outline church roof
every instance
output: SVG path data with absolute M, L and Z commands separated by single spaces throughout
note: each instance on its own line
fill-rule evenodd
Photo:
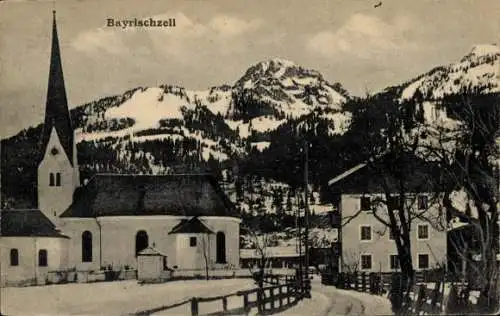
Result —
M 213 231 L 208 228 L 205 224 L 196 217 L 194 217 L 188 220 L 182 220 L 179 224 L 172 228 L 172 230 L 168 233 L 171 234 L 194 233 L 196 234 L 199 233 L 209 234 L 213 234 Z
M 220 216 L 239 217 L 234 206 L 222 190 L 213 176 L 206 174 L 141 175 L 140 175 L 104 174 L 97 174 L 84 186 L 79 188 L 75 191 L 72 205 L 60 217 L 136 216 L 159 215 L 202 216 Z
M 52 237 L 69 238 L 58 231 L 55 226 L 40 210 L 34 209 L 30 209 L 26 210 L 3 210 L 0 212 L 1 232 L 1 236 L 8 237 Z
M 60 140 L 62 146 L 71 164 L 73 164 L 73 149 L 74 133 L 69 112 L 65 86 L 62 65 L 58 36 L 57 31 L 55 12 L 54 10 L 52 33 L 52 41 L 48 84 L 47 93 L 45 115 L 41 141 L 42 151 L 45 151 L 50 138 L 52 128 L 55 128 Z

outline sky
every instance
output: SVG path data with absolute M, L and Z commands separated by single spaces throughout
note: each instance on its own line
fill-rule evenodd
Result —
M 119 94 L 134 87 L 167 84 L 179 85 L 189 89 L 204 90 L 217 85 L 235 83 L 250 66 L 264 60 L 275 58 L 287 59 L 304 67 L 317 70 L 331 83 L 339 82 L 353 95 L 361 96 L 408 80 L 437 66 L 456 62 L 469 52 L 475 44 L 500 43 L 500 0 L 382 0 L 382 6 L 374 7 L 378 0 L 254 0 L 250 1 L 232 0 L 67 0 L 63 1 L 7 0 L 0 2 L 0 138 L 11 136 L 23 129 L 41 122 L 44 111 L 48 76 L 52 12 L 55 6 L 68 100 L 71 108 L 102 97 Z M 107 19 L 123 20 L 150 18 L 158 19 L 176 18 L 176 26 L 163 28 L 119 28 L 107 27 Z

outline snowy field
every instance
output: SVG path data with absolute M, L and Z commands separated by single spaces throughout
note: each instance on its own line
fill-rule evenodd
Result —
M 213 280 L 207 281 L 201 280 L 177 281 L 169 283 L 146 285 L 140 285 L 135 281 L 106 282 L 81 284 L 71 284 L 15 288 L 1 288 L 1 313 L 11 315 L 126 315 L 175 303 L 193 297 L 209 297 L 228 294 L 256 287 L 251 279 L 228 279 L 226 280 Z M 158 313 L 156 315 L 187 315 L 191 305 L 187 304 L 171 310 Z M 218 306 L 206 306 L 200 305 L 200 312 L 204 312 L 204 309 L 218 308 Z M 228 306 L 239 303 L 229 299 Z

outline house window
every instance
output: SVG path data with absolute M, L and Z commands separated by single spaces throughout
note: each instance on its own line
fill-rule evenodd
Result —
M 61 173 L 56 173 L 56 186 L 59 186 L 57 187 L 61 186 Z
M 430 239 L 429 238 L 429 225 L 425 224 L 423 224 L 417 226 L 417 239 L 422 240 Z
M 399 208 L 399 196 L 395 195 L 396 196 L 390 196 L 388 202 L 388 209 L 392 211 L 393 210 L 398 210 Z
M 421 269 L 428 269 L 429 267 L 429 255 L 427 254 L 419 254 L 418 257 L 418 268 Z
M 38 266 L 42 267 L 46 267 L 48 264 L 48 259 L 47 250 L 45 249 L 40 249 L 38 255 Z
M 225 236 L 224 232 L 218 232 L 216 236 L 216 250 L 217 248 L 216 257 L 216 263 L 226 263 L 226 243 Z
M 196 237 L 190 237 L 189 241 L 190 247 L 196 247 L 197 243 L 197 241 Z
M 148 235 L 146 231 L 142 230 L 139 230 L 136 235 L 135 245 L 135 249 L 136 257 L 138 253 L 148 247 L 149 243 L 148 239 Z
M 424 195 L 419 195 L 417 199 L 418 205 L 418 209 L 421 210 L 426 210 L 428 207 L 428 196 Z
M 390 267 L 391 270 L 394 270 L 399 269 L 399 260 L 398 255 L 389 255 Z
M 372 256 L 368 254 L 365 254 L 361 255 L 361 269 L 364 270 L 370 270 L 372 267 Z
M 18 249 L 11 249 L 10 252 L 10 265 L 13 266 L 18 266 L 19 264 L 19 256 Z
M 55 186 L 55 178 L 54 173 L 50 173 L 49 176 L 49 186 Z
M 92 236 L 91 232 L 87 231 L 86 231 L 82 233 L 82 262 L 92 262 Z
M 362 211 L 370 211 L 371 209 L 371 202 L 370 197 L 363 196 L 360 200 L 361 208 Z
M 363 241 L 371 241 L 372 237 L 371 234 L 371 226 L 361 226 L 360 229 L 360 240 Z

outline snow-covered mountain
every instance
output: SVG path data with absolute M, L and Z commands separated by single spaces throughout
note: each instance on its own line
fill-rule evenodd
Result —
M 255 64 L 247 70 L 243 77 L 236 82 L 233 89 L 239 95 L 249 95 L 254 101 L 258 102 L 265 103 L 277 111 L 283 112 L 285 116 L 297 117 L 310 112 L 312 107 L 324 107 L 342 110 L 342 105 L 349 96 L 339 85 L 335 86 L 327 82 L 320 73 L 314 70 L 306 69 L 290 61 L 281 59 L 272 59 Z M 238 116 L 238 109 L 233 107 L 229 116 Z
M 422 154 L 428 157 L 432 150 L 428 148 L 440 149 L 440 152 L 446 152 L 450 155 L 454 154 L 460 134 L 464 132 L 462 115 L 465 111 L 461 107 L 465 106 L 466 102 L 455 109 L 451 109 L 443 104 L 442 100 L 458 94 L 462 95 L 474 93 L 484 94 L 500 92 L 500 47 L 493 45 L 477 45 L 465 56 L 459 61 L 447 66 L 437 67 L 426 73 L 402 85 L 400 95 L 400 102 L 413 101 L 422 105 L 422 111 L 423 121 L 407 136 L 412 139 L 418 134 L 422 143 Z
M 491 92 L 498 92 L 500 88 L 499 82 L 500 78 L 500 48 L 495 45 L 477 45 L 465 56 L 459 61 L 447 66 L 437 67 L 405 84 L 400 97 L 405 100 L 413 98 L 418 90 L 425 100 L 435 100 L 443 98 L 444 96 L 464 91 L 464 89 L 475 89 L 478 91 L 486 93 Z
M 332 85 L 325 80 L 319 72 L 303 68 L 289 61 L 276 59 L 261 62 L 249 68 L 242 77 L 232 86 L 226 85 L 211 88 L 205 91 L 192 91 L 176 86 L 142 87 L 129 91 L 103 106 L 101 100 L 85 105 L 80 118 L 82 123 L 78 139 L 82 141 L 96 141 L 113 138 L 119 141 L 125 139 L 136 142 L 166 139 L 193 139 L 200 143 L 203 150 L 202 157 L 206 160 L 211 156 L 223 161 L 235 153 L 241 154 L 243 141 L 254 133 L 261 134 L 271 132 L 291 118 L 297 119 L 321 108 L 320 117 L 330 124 L 331 134 L 342 134 L 349 127 L 350 113 L 342 110 L 342 106 L 349 96 L 340 84 Z M 253 142 L 252 147 L 262 150 L 269 146 L 269 142 Z M 207 131 L 207 122 L 216 123 Z

